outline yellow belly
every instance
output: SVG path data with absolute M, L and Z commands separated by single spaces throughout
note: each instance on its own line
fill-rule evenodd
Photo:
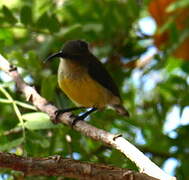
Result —
M 117 97 L 113 96 L 113 94 L 98 83 L 94 80 L 89 77 L 89 75 L 85 74 L 87 75 L 83 75 L 80 77 L 73 78 L 69 77 L 59 77 L 59 78 L 58 82 L 60 87 L 69 98 L 78 106 L 90 107 L 103 108 L 107 105 L 112 103 L 111 102 L 115 99 L 116 101 L 118 100 Z

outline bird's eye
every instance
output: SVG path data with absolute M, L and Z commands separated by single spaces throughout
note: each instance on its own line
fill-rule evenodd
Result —
M 89 48 L 88 47 L 87 43 L 83 41 L 79 41 L 79 44 L 80 48 L 85 49 Z

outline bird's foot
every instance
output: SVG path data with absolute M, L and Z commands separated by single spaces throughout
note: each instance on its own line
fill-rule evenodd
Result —
M 75 117 L 71 123 L 71 124 L 72 129 L 74 125 L 75 126 L 78 121 L 83 121 L 84 120 L 86 116 L 80 115 L 82 116 L 73 116 Z
M 55 111 L 55 119 L 53 121 L 54 124 L 56 124 L 60 123 L 60 118 L 59 120 L 60 115 L 61 115 L 66 112 L 69 112 L 66 110 L 61 110 L 63 109 Z
M 78 121 L 83 120 L 88 116 L 88 115 L 97 110 L 96 108 L 92 108 L 92 109 L 79 116 L 76 116 L 72 115 L 70 116 L 74 119 L 73 120 L 71 124 L 72 128 Z M 58 122 L 59 124 L 60 120 L 59 118 L 61 114 L 75 110 L 83 108 L 84 107 L 79 107 L 78 109 L 77 107 L 75 108 L 63 109 L 55 111 L 55 120 L 54 118 L 53 123 L 57 124 Z
M 80 109 L 85 108 L 83 107 L 74 107 L 72 108 L 64 109 L 60 109 L 56 111 L 55 112 L 55 120 L 54 118 L 53 123 L 58 124 L 56 123 L 60 123 L 60 118 L 59 120 L 60 115 L 64 113 L 69 112 Z
M 59 120 L 60 115 L 62 115 L 64 113 L 69 112 L 66 108 L 65 110 L 63 109 L 55 111 L 55 120 L 54 118 L 53 123 L 55 123 L 56 124 L 60 122 L 60 118 Z M 87 115 L 87 113 L 85 116 L 85 112 L 83 115 L 79 116 L 70 115 L 72 116 L 70 117 L 74 119 L 73 120 L 70 125 L 73 127 L 78 121 L 83 120 L 84 120 Z

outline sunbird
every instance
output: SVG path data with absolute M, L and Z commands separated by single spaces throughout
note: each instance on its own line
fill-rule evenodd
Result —
M 51 55 L 45 60 L 48 61 L 59 56 L 60 60 L 58 71 L 58 84 L 60 88 L 69 98 L 77 107 L 67 109 L 59 110 L 56 113 L 57 116 L 62 113 L 79 109 L 84 108 L 92 108 L 81 115 L 76 117 L 75 121 L 82 120 L 86 117 L 91 113 L 97 110 L 102 110 L 107 107 L 110 107 L 114 109 L 121 115 L 129 117 L 128 111 L 124 108 L 120 94 L 118 88 L 110 75 L 103 65 L 90 51 L 86 42 L 82 40 L 71 40 L 66 42 L 61 50 L 57 53 Z

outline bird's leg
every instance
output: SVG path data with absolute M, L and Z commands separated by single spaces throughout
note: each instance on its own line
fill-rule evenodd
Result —
M 73 121 L 71 125 L 74 126 L 78 121 L 83 120 L 90 114 L 93 112 L 97 110 L 97 108 L 92 108 L 92 109 L 79 116 L 76 117 Z
M 83 108 L 85 107 L 72 107 L 74 108 L 60 109 L 56 111 L 55 112 L 55 120 L 53 121 L 55 124 L 59 122 L 59 116 L 64 113 L 66 112 L 70 112 L 76 110 L 78 110 Z

